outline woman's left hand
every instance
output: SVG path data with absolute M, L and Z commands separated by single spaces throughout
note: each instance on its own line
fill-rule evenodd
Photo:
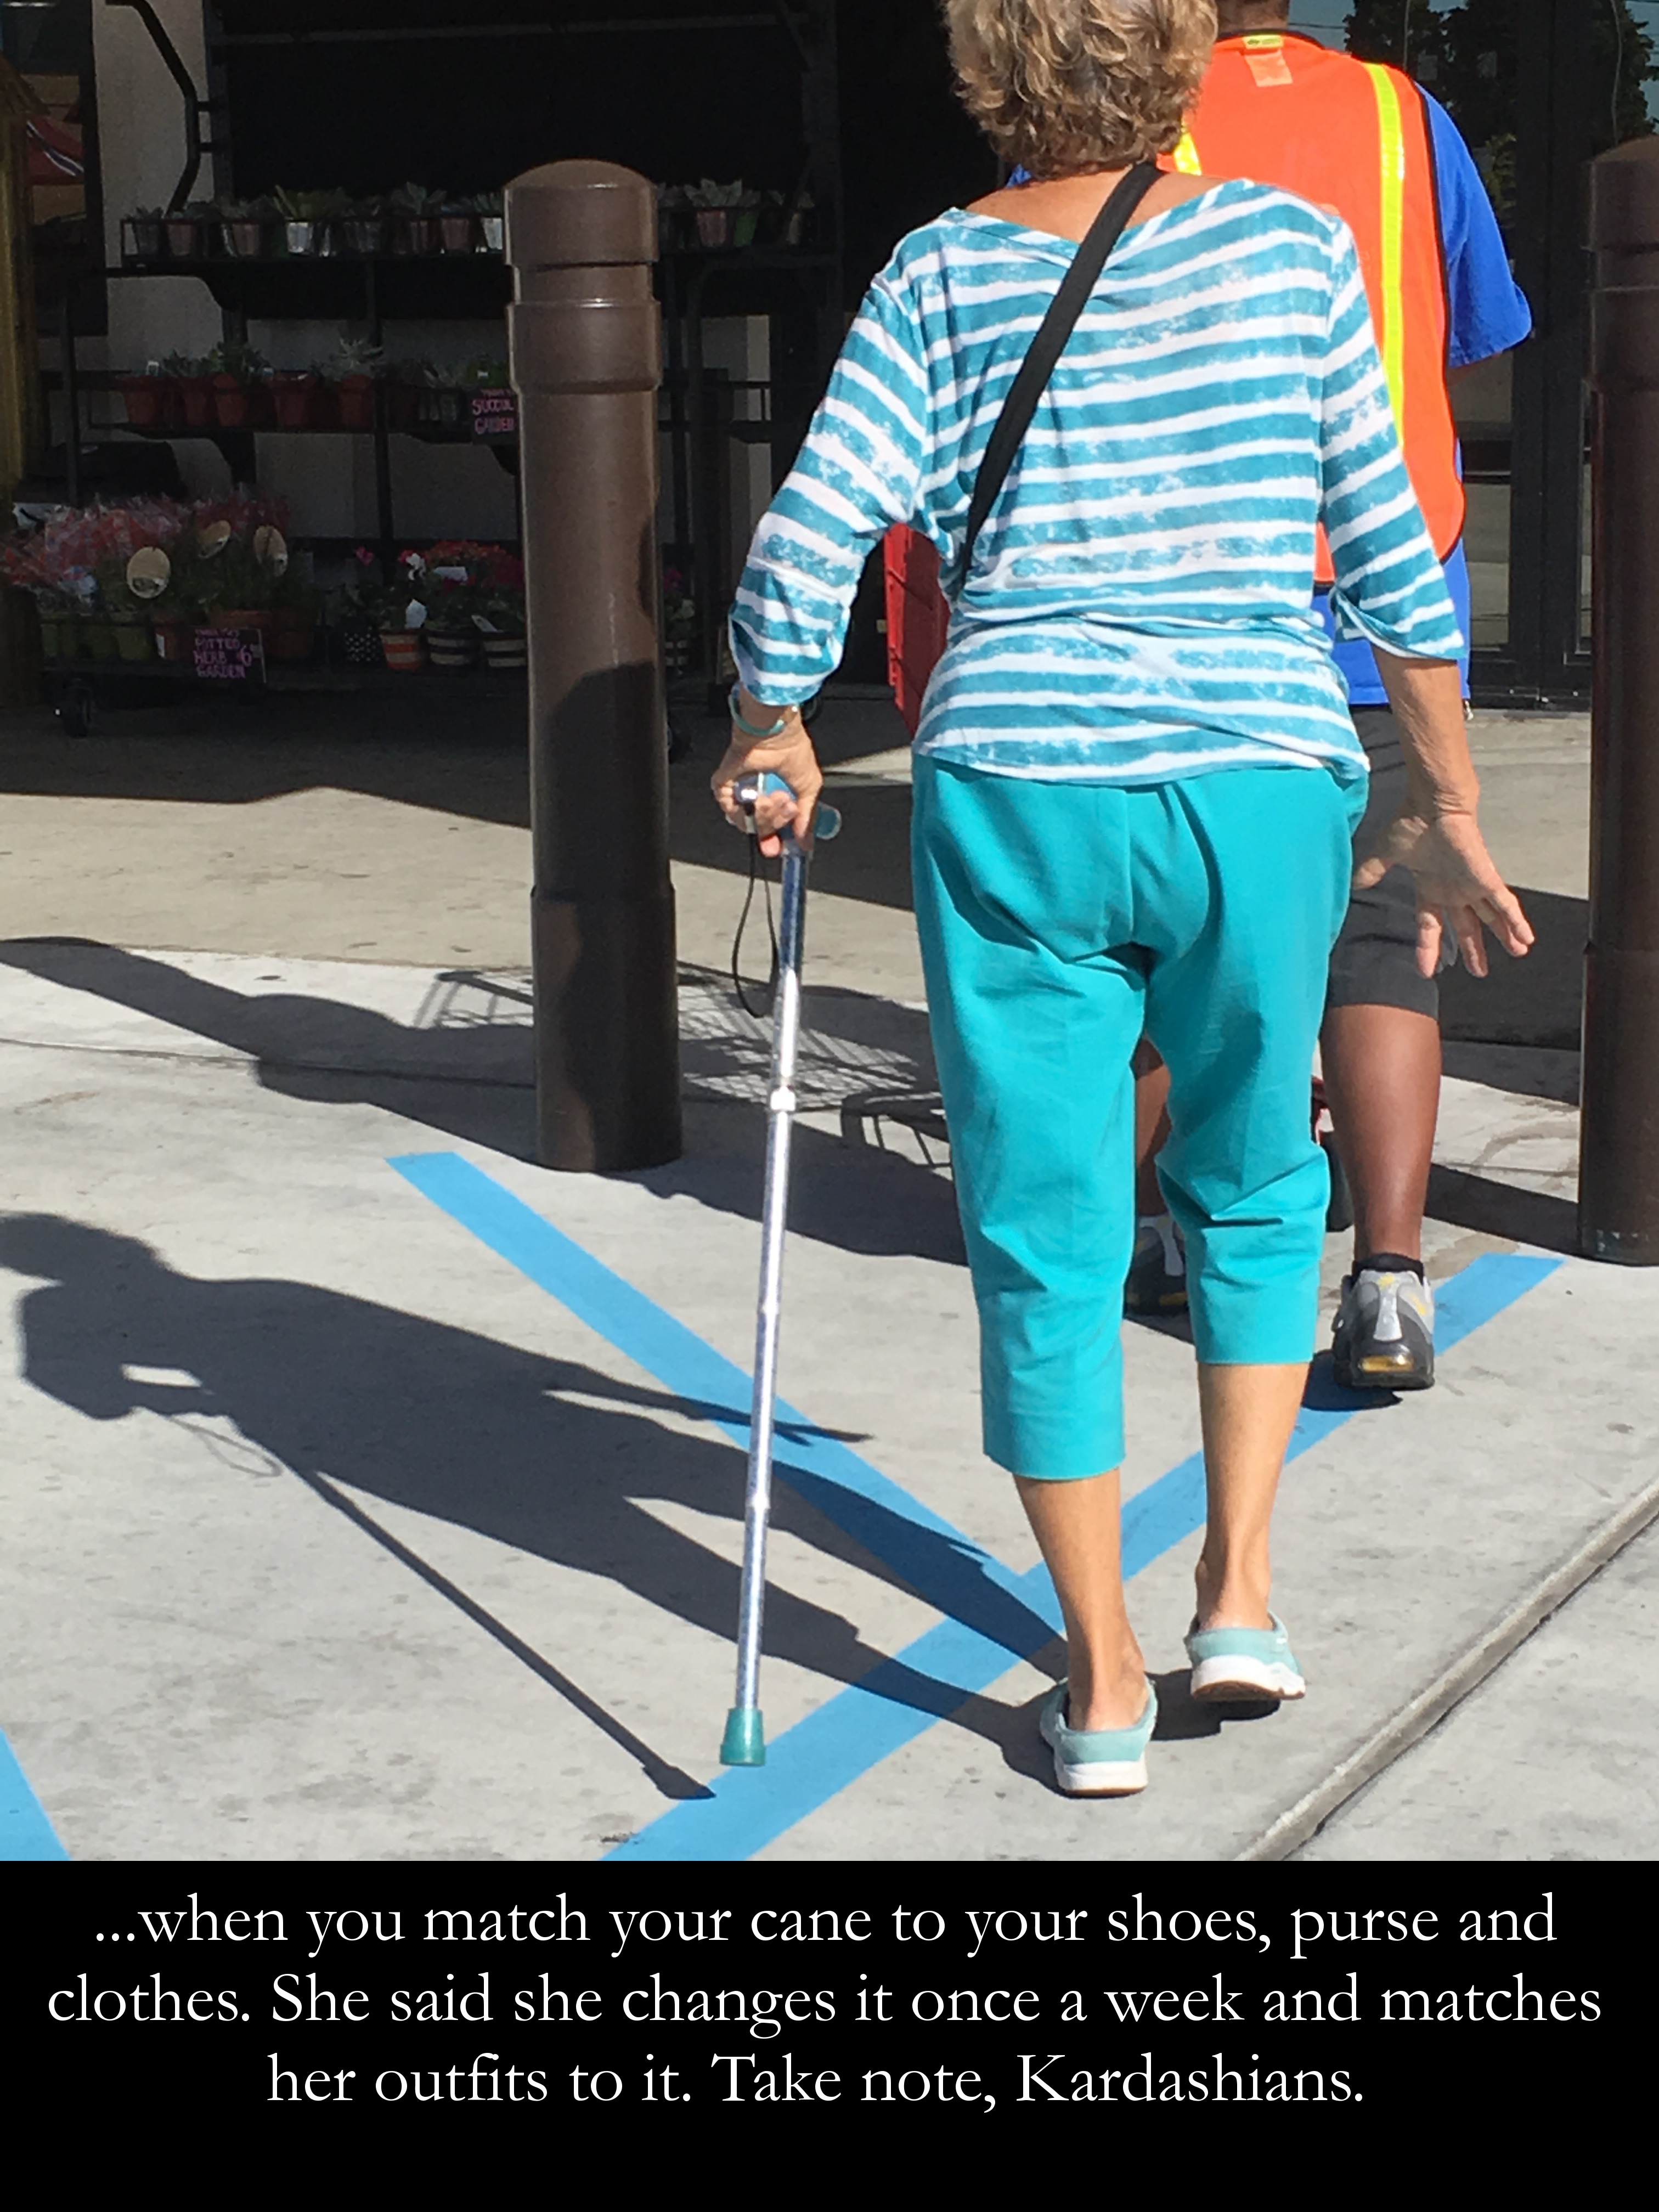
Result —
M 768 794 L 755 806 L 754 816 L 763 854 L 773 858 L 781 851 L 781 831 L 790 828 L 799 843 L 810 846 L 812 822 L 824 780 L 809 734 L 797 710 L 791 708 L 785 730 L 775 738 L 750 739 L 733 726 L 729 748 L 710 781 L 716 802 L 735 828 L 747 829 L 749 816 L 735 803 L 734 785 L 743 774 L 772 772 L 789 785 L 793 799 L 781 793 Z M 738 702 L 745 719 L 764 724 L 776 720 L 781 710 L 763 707 L 744 692 Z

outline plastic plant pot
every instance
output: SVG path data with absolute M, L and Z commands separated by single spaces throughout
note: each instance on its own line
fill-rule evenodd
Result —
M 195 217 L 169 216 L 163 224 L 167 254 L 174 260 L 194 261 L 204 258 L 206 248 L 206 234 L 204 224 Z
M 113 625 L 117 657 L 126 661 L 145 661 L 154 657 L 153 640 L 148 624 L 141 621 L 118 623 Z
M 471 215 L 463 214 L 444 215 L 439 220 L 441 249 L 446 253 L 472 253 L 477 246 L 477 235 Z
M 249 386 L 228 374 L 222 373 L 211 379 L 215 418 L 219 427 L 228 428 L 245 428 L 252 426 L 253 411 L 252 392 Z
M 264 222 L 255 219 L 223 222 L 220 227 L 222 239 L 227 251 L 232 257 L 244 259 L 263 258 L 267 251 L 268 227 Z
M 513 636 L 498 635 L 483 636 L 483 649 L 487 667 L 493 673 L 523 672 L 527 666 L 527 641 L 523 635 Z
M 313 615 L 303 608 L 292 607 L 271 610 L 264 622 L 266 656 L 274 660 L 294 662 L 310 659 L 314 647 L 317 624 Z
M 696 216 L 698 241 L 703 248 L 716 249 L 729 247 L 732 242 L 737 210 L 727 207 L 697 209 Z
M 340 428 L 347 429 L 373 429 L 374 422 L 374 379 L 366 374 L 352 374 L 341 379 L 335 388 Z
M 285 222 L 283 227 L 284 246 L 290 256 L 304 258 L 315 257 L 327 251 L 325 226 L 313 222 L 296 221 Z
M 410 255 L 426 256 L 438 253 L 441 246 L 441 224 L 436 217 L 409 216 L 399 226 L 398 251 Z
M 383 217 L 355 216 L 345 219 L 340 228 L 349 253 L 366 258 L 380 255 L 386 251 L 386 223 Z
M 380 638 L 372 626 L 365 623 L 347 623 L 337 632 L 341 658 L 348 666 L 378 666 L 383 665 L 384 659 Z
M 209 377 L 179 379 L 179 388 L 184 422 L 186 428 L 203 428 L 212 426 L 216 422 L 214 380 Z
M 735 217 L 732 235 L 732 245 L 740 249 L 754 245 L 760 210 L 756 208 L 743 208 L 733 211 Z
M 128 426 L 135 430 L 155 431 L 166 428 L 165 418 L 167 393 L 164 380 L 157 377 L 135 375 L 119 378 L 118 386 L 123 398 Z
M 422 635 L 416 631 L 380 631 L 380 639 L 386 665 L 390 669 L 405 672 L 418 671 L 422 665 Z
M 479 635 L 475 629 L 433 629 L 429 624 L 426 635 L 431 665 L 434 670 L 458 672 L 471 668 L 477 661 Z
M 123 220 L 124 259 L 142 264 L 161 260 L 165 255 L 165 222 L 160 219 L 131 217 Z
M 487 215 L 479 218 L 485 251 L 500 255 L 504 252 L 505 216 Z
M 313 427 L 319 380 L 314 374 L 303 372 L 277 372 L 270 379 L 270 395 L 276 428 L 286 430 L 300 430 Z

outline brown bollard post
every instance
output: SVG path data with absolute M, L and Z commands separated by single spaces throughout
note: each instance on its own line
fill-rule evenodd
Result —
M 1596 398 L 1593 469 L 1593 652 L 1591 878 L 1583 1043 L 1579 1243 L 1587 1256 L 1632 1265 L 1659 1265 L 1659 140 L 1634 139 L 1590 164 L 1589 234 L 1597 264 L 1590 310 L 1590 379 Z
M 605 163 L 571 160 L 534 169 L 512 182 L 506 195 L 506 250 L 516 279 L 508 319 L 513 381 L 518 395 L 529 662 L 533 940 L 538 1153 L 544 1165 L 572 1171 L 621 1172 L 678 1158 L 682 1148 L 674 912 L 668 857 L 665 713 L 659 637 L 657 392 L 660 380 L 660 322 L 651 282 L 657 242 L 655 188 L 635 172 Z

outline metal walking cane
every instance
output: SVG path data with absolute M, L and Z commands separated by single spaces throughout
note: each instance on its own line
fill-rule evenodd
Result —
M 744 1549 L 740 1591 L 735 1703 L 727 1717 L 720 1753 L 722 1765 L 757 1766 L 765 1764 L 764 1724 L 758 1699 L 771 1486 L 785 1231 L 787 1223 L 792 1128 L 797 1103 L 793 1087 L 799 1031 L 802 957 L 809 855 L 788 830 L 783 833 L 783 869 L 762 1227 L 762 1248 L 744 1521 Z M 763 796 L 789 793 L 784 779 L 769 773 L 739 777 L 734 793 L 754 834 L 754 807 Z M 833 839 L 842 826 L 838 811 L 820 803 L 812 829 L 815 841 Z

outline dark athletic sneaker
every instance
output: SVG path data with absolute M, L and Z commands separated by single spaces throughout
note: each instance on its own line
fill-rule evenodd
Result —
M 1184 1246 L 1172 1216 L 1166 1214 L 1138 1217 L 1135 1250 L 1125 1285 L 1125 1310 L 1133 1314 L 1165 1315 L 1186 1312 L 1188 1304 Z
M 1348 1389 L 1423 1390 L 1434 1385 L 1433 1295 L 1430 1286 L 1414 1272 L 1366 1267 L 1344 1280 L 1333 1335 L 1333 1370 L 1337 1382 Z

